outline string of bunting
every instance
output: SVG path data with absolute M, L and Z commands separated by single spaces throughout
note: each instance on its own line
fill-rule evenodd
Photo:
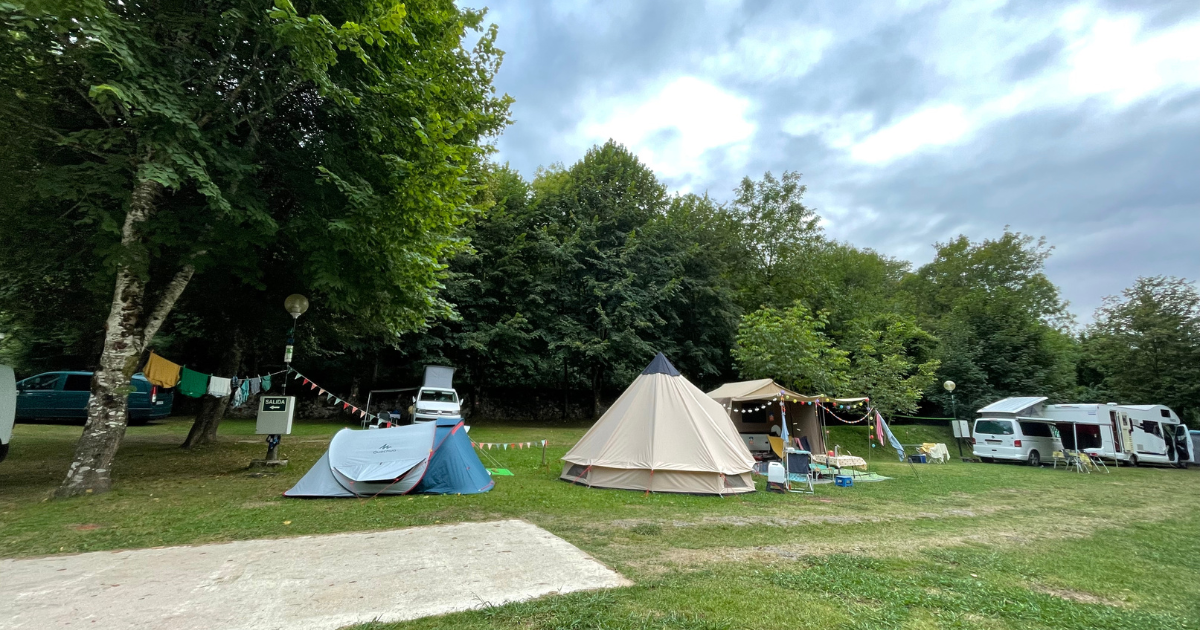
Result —
M 847 420 L 840 417 L 832 410 L 828 406 L 822 405 L 822 408 L 825 409 L 828 414 L 839 421 L 845 424 L 857 424 L 866 421 L 870 416 L 872 412 L 872 408 L 868 407 L 866 414 L 862 417 L 856 420 Z
M 540 441 L 505 443 L 496 443 L 472 442 L 472 446 L 484 450 L 490 450 L 495 449 L 508 450 L 509 448 L 518 449 L 524 449 L 533 448 L 534 446 L 543 447 L 548 444 L 548 440 L 540 440 Z
M 356 415 L 360 418 L 372 421 L 378 420 L 378 416 L 371 414 L 351 401 L 337 396 L 316 383 L 296 370 L 289 368 L 293 380 L 302 380 L 302 384 L 309 387 L 310 390 L 317 391 L 318 397 L 334 402 L 335 406 L 340 405 L 343 411 L 347 411 L 352 415 Z
M 824 408 L 829 409 L 825 405 L 818 400 L 802 400 L 792 397 L 783 397 L 783 402 L 788 402 L 811 406 L 819 404 Z M 761 405 L 753 407 L 739 407 L 737 410 L 742 413 L 752 413 L 768 409 L 772 406 L 769 402 Z M 861 407 L 868 399 L 851 403 L 841 404 L 836 404 L 837 408 L 843 408 L 847 409 Z M 723 406 L 728 411 L 735 410 L 731 402 Z M 781 397 L 772 397 L 771 403 L 779 401 Z

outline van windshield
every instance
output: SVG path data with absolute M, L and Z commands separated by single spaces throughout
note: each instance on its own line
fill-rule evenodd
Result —
M 451 391 L 433 390 L 423 390 L 420 394 L 420 401 L 433 402 L 452 403 L 457 402 L 455 394 Z
M 975 426 L 975 432 L 978 433 L 993 435 L 1014 435 L 1014 430 L 1012 421 L 1006 420 L 978 420 Z

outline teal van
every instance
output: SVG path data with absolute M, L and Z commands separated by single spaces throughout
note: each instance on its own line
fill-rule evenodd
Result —
M 16 420 L 23 421 L 42 419 L 63 419 L 85 421 L 87 416 L 86 410 L 90 395 L 92 372 L 67 372 L 47 372 L 17 382 Z M 130 424 L 143 424 L 149 420 L 163 418 L 170 415 L 173 403 L 173 392 L 153 385 L 140 373 L 133 376 L 132 381 L 135 391 L 129 395 L 128 404 Z

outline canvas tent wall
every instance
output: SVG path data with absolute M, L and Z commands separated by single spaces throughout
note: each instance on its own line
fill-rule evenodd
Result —
M 755 491 L 750 475 L 754 461 L 722 407 L 692 384 L 660 353 L 605 413 L 564 457 L 561 479 L 594 487 L 664 492 L 704 494 L 729 494 Z
M 12 367 L 0 365 L 0 462 L 6 458 L 10 445 L 15 417 L 17 398 L 16 381 Z
M 810 396 L 797 393 L 782 386 L 771 379 L 758 379 L 747 381 L 727 383 L 708 393 L 708 396 L 726 408 L 736 429 L 743 434 L 771 434 L 773 426 L 778 427 L 782 421 L 781 398 L 785 400 L 789 433 L 791 437 L 803 440 L 813 452 L 825 453 L 826 447 L 819 403 L 826 403 L 848 405 L 868 401 L 866 397 L 850 398 L 833 398 L 821 395 Z

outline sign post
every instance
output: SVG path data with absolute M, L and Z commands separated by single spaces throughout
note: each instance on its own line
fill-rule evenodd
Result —
M 260 397 L 256 423 L 256 434 L 267 435 L 268 452 L 265 459 L 251 461 L 251 468 L 262 467 L 285 467 L 289 461 L 278 459 L 278 445 L 283 434 L 290 434 L 294 415 L 295 403 L 295 396 L 278 396 L 264 395 Z

